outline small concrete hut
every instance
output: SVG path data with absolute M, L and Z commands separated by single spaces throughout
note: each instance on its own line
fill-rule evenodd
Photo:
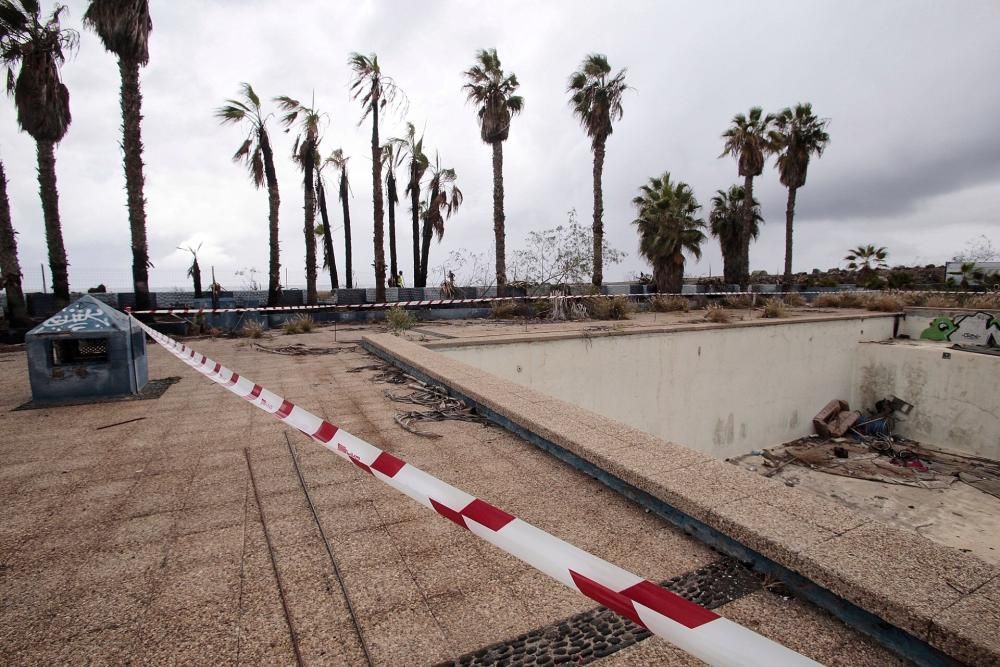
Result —
M 129 317 L 87 294 L 27 333 L 25 341 L 33 400 L 39 402 L 75 401 L 140 393 L 148 380 L 145 336 L 141 329 L 133 325 Z

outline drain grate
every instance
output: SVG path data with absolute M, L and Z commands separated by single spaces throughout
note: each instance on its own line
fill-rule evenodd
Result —
M 442 663 L 440 667 L 449 666 L 475 667 L 491 665 L 524 666 L 562 664 L 585 665 L 640 642 L 651 636 L 647 630 L 602 607 L 599 607 L 467 654 L 455 660 Z M 714 609 L 762 588 L 762 579 L 737 560 L 724 558 L 661 583 L 666 589 L 710 609 Z

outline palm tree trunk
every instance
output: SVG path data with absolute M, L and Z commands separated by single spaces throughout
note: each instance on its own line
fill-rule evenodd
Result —
M 429 196 L 429 207 L 424 221 L 422 237 L 421 256 L 420 267 L 421 265 L 420 286 L 427 287 L 429 256 L 429 250 L 433 232 L 433 220 L 434 216 L 440 215 L 439 209 L 432 203 L 437 202 L 438 194 L 438 190 L 432 190 Z
M 266 131 L 262 125 L 258 131 L 259 140 L 262 150 L 269 202 L 269 259 L 268 306 L 278 306 L 280 298 L 280 287 L 279 228 L 279 216 L 280 198 L 272 151 Z
M 390 165 L 390 172 L 387 177 L 388 218 L 389 234 L 390 264 L 390 279 L 394 285 L 398 274 L 396 240 L 395 217 L 395 211 L 397 200 L 397 187 L 394 174 L 392 173 L 393 165 Z
M 317 280 L 315 230 L 315 212 L 314 165 L 312 159 L 305 159 L 304 164 L 304 214 L 305 222 L 304 226 L 307 294 L 307 304 L 315 305 L 318 300 L 316 284 Z M 312 156 L 315 146 L 315 141 L 310 137 L 308 150 L 302 151 L 304 155 Z
M 332 231 L 328 215 L 327 203 L 325 195 L 325 189 L 322 177 L 317 180 L 317 195 L 319 208 L 324 230 L 324 253 L 326 258 L 326 262 L 330 275 L 331 285 L 331 289 L 335 290 L 339 288 L 339 283 L 335 258 L 332 240 Z
M 346 172 L 342 171 L 340 180 L 339 195 L 342 204 L 342 208 L 344 223 L 345 245 L 345 281 L 347 289 L 351 289 L 353 285 L 352 251 L 351 228 L 348 195 L 349 197 L 349 186 L 346 176 Z
M 506 295 L 505 231 L 502 141 L 496 141 L 492 143 L 493 149 L 493 199 L 496 266 L 496 291 L 498 298 Z
M 384 240 L 384 220 L 383 195 L 381 173 L 381 163 L 382 151 L 379 143 L 378 120 L 379 96 L 373 91 L 371 103 L 373 121 L 371 145 L 373 164 L 373 170 L 374 242 L 376 303 L 385 303 L 386 275 Z
M 681 251 L 671 257 L 665 271 L 667 275 L 666 281 L 669 293 L 680 294 L 682 290 L 684 271 L 684 257 Z
M 194 295 L 196 299 L 202 298 L 202 287 L 200 266 L 195 258 L 192 264 L 191 271 L 194 290 Z
M 783 291 L 789 291 L 792 289 L 792 265 L 793 243 L 793 223 L 797 188 L 789 187 L 786 209 L 786 223 L 785 254 L 783 285 Z
M 746 290 L 749 286 L 749 248 L 751 237 L 750 231 L 753 223 L 753 176 L 748 174 L 745 178 L 744 189 L 745 187 L 744 212 L 744 224 L 741 231 L 739 250 L 739 283 L 742 289 Z
M 133 262 L 132 270 L 136 309 L 148 309 L 151 305 L 148 274 L 149 259 L 147 242 L 141 131 L 141 104 L 142 98 L 139 83 L 139 64 L 137 60 L 119 57 L 119 65 L 121 80 L 121 104 L 123 120 L 123 138 L 124 162 Z
M 68 264 L 62 236 L 55 165 L 55 144 L 51 141 L 37 141 L 38 175 L 49 260 L 56 306 L 60 308 L 65 307 L 69 302 Z
M 13 228 L 7 191 L 7 182 L 3 163 L 0 161 L 0 282 L 4 286 L 7 298 L 8 319 L 12 327 L 26 326 L 29 322 L 21 281 L 22 275 L 17 252 L 16 234 Z
M 413 261 L 414 287 L 426 287 L 420 279 L 422 272 L 420 246 L 419 207 L 419 182 L 417 178 L 418 165 L 415 159 L 411 160 L 410 173 L 410 178 L 408 190 L 410 192 L 413 242 Z
M 603 199 L 602 182 L 603 166 L 605 155 L 605 142 L 601 140 L 594 143 L 593 174 L 593 202 L 594 206 L 593 219 L 593 273 L 592 282 L 597 291 L 601 288 L 603 281 Z

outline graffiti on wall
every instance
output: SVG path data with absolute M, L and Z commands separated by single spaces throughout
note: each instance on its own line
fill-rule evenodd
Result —
M 978 345 L 1000 346 L 1000 320 L 989 313 L 980 311 L 972 315 L 959 315 L 952 317 L 946 316 L 938 317 L 931 321 L 929 326 L 921 333 L 920 338 L 937 341 L 947 341 L 965 344 Z

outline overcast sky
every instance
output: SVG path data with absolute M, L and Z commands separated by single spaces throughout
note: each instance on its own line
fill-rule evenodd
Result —
M 638 254 L 631 199 L 644 180 L 667 170 L 692 186 L 707 215 L 713 192 L 738 181 L 734 160 L 719 157 L 722 134 L 733 115 L 759 104 L 770 112 L 806 100 L 830 120 L 831 143 L 797 197 L 795 271 L 839 266 L 847 248 L 864 242 L 886 245 L 893 263 L 943 263 L 979 234 L 1000 245 L 1000 4 L 996 0 L 843 2 L 511 1 L 356 2 L 243 0 L 153 0 L 150 62 L 142 73 L 148 228 L 154 289 L 184 285 L 189 257 L 175 247 L 203 243 L 201 261 L 227 289 L 241 286 L 235 270 L 252 266 L 267 283 L 267 197 L 230 158 L 244 136 L 239 129 L 218 125 L 212 111 L 248 80 L 265 100 L 283 94 L 309 100 L 328 114 L 321 147 L 324 154 L 339 146 L 352 157 L 354 262 L 359 284 L 373 285 L 370 124 L 357 125 L 362 109 L 349 98 L 348 52 L 377 52 L 384 71 L 408 93 L 407 119 L 426 130 L 425 146 L 457 171 L 466 202 L 448 223 L 444 241 L 431 247 L 432 270 L 453 250 L 488 252 L 492 246 L 491 153 L 462 94 L 463 74 L 478 48 L 497 47 L 505 70 L 517 74 L 526 104 L 504 147 L 508 250 L 521 247 L 529 231 L 562 224 L 573 207 L 589 225 L 592 199 L 590 143 L 567 105 L 566 80 L 587 52 L 605 52 L 614 68 L 627 68 L 631 90 L 608 144 L 604 176 L 605 225 L 610 243 L 629 254 L 622 264 L 605 269 L 605 280 L 623 280 L 649 268 Z M 118 67 L 93 34 L 82 30 L 79 52 L 62 69 L 71 97 L 73 123 L 56 153 L 61 213 L 73 288 L 129 286 L 131 259 L 121 157 Z M 12 213 L 28 288 L 37 288 L 46 256 L 32 139 L 18 130 L 10 100 L 0 105 L 0 154 L 7 168 Z M 281 194 L 281 262 L 292 286 L 304 283 L 301 177 L 289 159 L 293 139 L 271 122 Z M 785 195 L 771 160 L 756 184 L 767 224 L 751 251 L 751 269 L 781 270 Z M 713 238 L 700 262 L 688 261 L 688 274 L 721 273 L 721 255 Z M 407 205 L 398 232 L 401 266 L 411 282 Z M 65 25 L 80 29 L 86 2 L 70 0 Z M 400 113 L 382 123 L 382 137 L 401 134 L 404 118 Z M 343 238 L 334 237 L 339 267 L 343 270 Z M 332 207 L 335 224 L 341 226 L 339 208 Z

